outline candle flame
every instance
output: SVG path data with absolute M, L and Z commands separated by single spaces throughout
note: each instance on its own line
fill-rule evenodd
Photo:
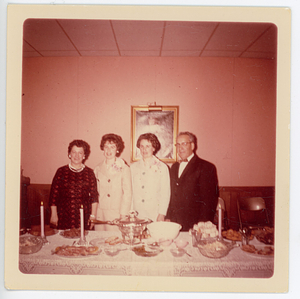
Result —
M 81 205 L 81 209 L 83 209 L 83 205 Z
M 43 200 L 41 203 L 41 206 L 43 206 Z

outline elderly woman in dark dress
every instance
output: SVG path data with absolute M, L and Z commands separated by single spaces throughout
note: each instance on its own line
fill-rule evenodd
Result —
M 85 229 L 92 229 L 94 225 L 89 223 L 89 219 L 95 219 L 97 211 L 98 201 L 97 182 L 93 170 L 83 164 L 87 159 L 90 153 L 90 148 L 89 144 L 82 140 L 74 140 L 69 144 L 68 151 L 68 156 L 70 160 L 70 164 L 60 167 L 57 171 L 53 179 L 50 194 L 49 204 L 51 208 L 50 224 L 57 226 L 58 229 L 63 229 L 80 228 L 80 209 L 83 205 L 84 213 L 84 225 Z

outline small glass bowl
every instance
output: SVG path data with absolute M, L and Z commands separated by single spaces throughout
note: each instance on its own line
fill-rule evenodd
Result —
M 176 239 L 174 242 L 177 248 L 182 249 L 186 247 L 189 243 L 188 241 L 181 239 Z
M 181 248 L 174 248 L 170 249 L 171 254 L 175 257 L 181 257 L 187 252 L 183 249 Z
M 116 247 L 112 245 L 108 246 L 104 248 L 104 252 L 109 256 L 115 256 L 122 250 L 118 247 Z
M 224 257 L 233 249 L 233 245 L 230 243 L 223 241 L 225 240 L 219 240 L 218 238 L 210 239 L 202 240 L 198 242 L 197 246 L 201 254 L 206 257 L 211 258 L 220 258 Z
M 172 239 L 160 239 L 159 241 L 159 245 L 164 246 L 162 247 L 167 247 L 171 245 L 173 241 Z
M 37 252 L 42 248 L 43 244 L 43 242 L 41 238 L 33 236 L 21 236 L 19 239 L 19 253 L 24 254 L 32 254 Z

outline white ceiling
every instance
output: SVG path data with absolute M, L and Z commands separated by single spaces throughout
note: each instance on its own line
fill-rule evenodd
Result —
M 235 57 L 269 59 L 275 59 L 277 46 L 277 29 L 274 24 L 266 23 L 236 23 L 164 21 L 136 21 L 102 20 L 29 19 L 24 22 L 23 50 L 24 57 L 79 56 L 115 56 L 124 57 L 134 56 L 171 57 L 184 57 L 188 56 L 199 57 Z

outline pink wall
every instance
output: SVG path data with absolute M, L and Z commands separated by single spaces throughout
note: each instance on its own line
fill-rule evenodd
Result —
M 91 155 L 86 164 L 93 168 L 104 158 L 99 147 L 101 135 L 112 132 L 122 136 L 126 147 L 121 157 L 130 163 L 130 135 L 131 105 L 144 105 L 155 102 L 159 105 L 179 105 L 179 131 L 189 130 L 198 136 L 198 155 L 217 165 L 220 186 L 275 186 L 275 135 L 276 113 L 276 62 L 268 60 L 229 58 L 180 58 L 165 57 L 161 58 L 141 57 L 116 58 L 112 57 L 67 57 L 63 58 L 24 58 L 23 73 L 23 85 L 22 166 L 25 176 L 31 177 L 31 183 L 50 183 L 57 168 L 68 163 L 67 148 L 69 142 L 76 138 L 86 140 L 91 146 Z

